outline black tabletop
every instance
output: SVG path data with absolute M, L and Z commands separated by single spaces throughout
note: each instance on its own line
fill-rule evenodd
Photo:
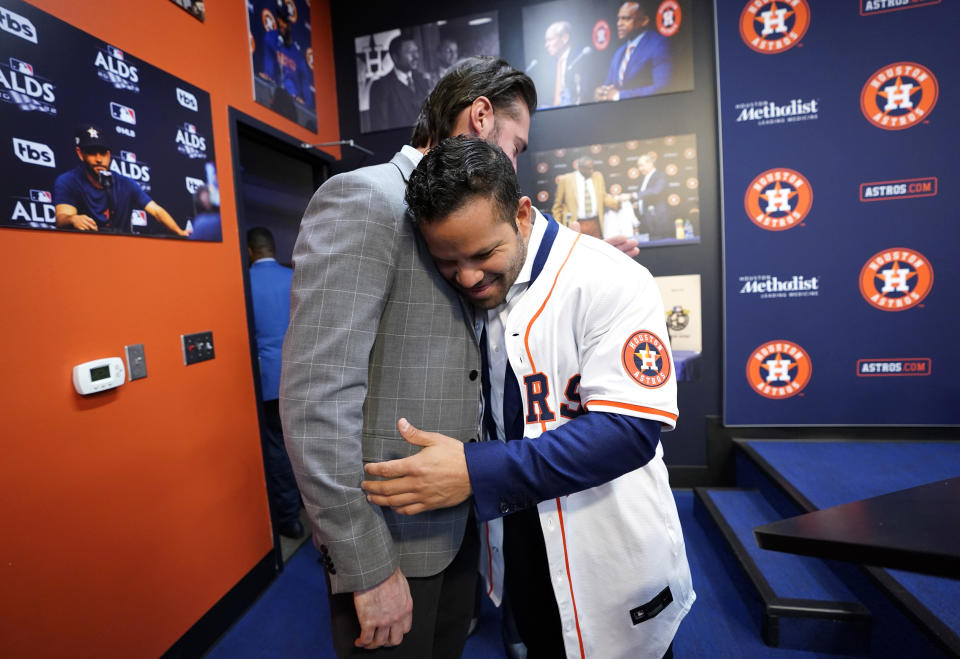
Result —
M 757 527 L 753 530 L 759 546 L 766 549 L 912 571 L 960 579 L 960 476 L 805 514 Z

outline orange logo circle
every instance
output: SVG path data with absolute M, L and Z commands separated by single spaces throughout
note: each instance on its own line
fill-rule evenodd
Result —
M 550 196 L 546 190 L 542 190 L 537 193 L 537 198 L 540 203 L 546 202 Z
M 861 109 L 865 117 L 875 126 L 888 130 L 900 130 L 911 127 L 928 116 L 936 103 L 938 95 L 938 83 L 931 71 L 922 65 L 911 62 L 898 62 L 882 68 L 875 72 L 863 87 L 860 98 Z
M 627 373 L 635 382 L 647 388 L 657 388 L 663 385 L 669 378 L 671 372 L 670 359 L 665 344 L 653 333 L 641 330 L 632 334 L 625 343 L 622 350 L 622 364 Z
M 861 270 L 859 280 L 860 291 L 866 301 L 876 308 L 886 311 L 900 311 L 914 307 L 928 295 L 932 287 L 934 275 L 929 260 L 917 251 L 908 248 L 896 247 L 879 252 L 868 260 Z
M 753 351 L 747 362 L 746 369 L 746 376 L 753 392 L 770 399 L 783 399 L 796 395 L 809 383 L 812 372 L 812 363 L 806 351 L 795 343 L 785 340 L 775 340 L 764 343 Z
M 608 158 L 608 162 L 609 166 L 614 167 L 618 166 L 621 161 L 620 155 L 613 154 Z
M 806 0 L 750 0 L 742 11 L 739 24 L 741 38 L 748 47 L 761 54 L 775 54 L 786 51 L 799 43 L 805 34 L 810 24 L 810 10 Z
M 681 202 L 681 197 L 676 194 L 670 194 L 667 198 L 667 203 L 672 206 L 678 206 Z
M 660 5 L 657 11 L 656 21 L 658 32 L 665 37 L 673 36 L 678 30 L 681 23 L 682 14 L 679 4 L 674 0 L 665 0 Z
M 538 173 L 542 174 L 546 173 L 549 169 L 549 167 L 548 163 L 544 162 L 539 162 L 536 168 Z
M 592 32 L 592 40 L 595 50 L 604 50 L 610 45 L 611 39 L 611 29 L 609 23 L 606 21 L 601 19 L 595 23 Z
M 672 163 L 666 165 L 664 169 L 665 173 L 669 176 L 675 176 L 679 170 L 676 164 Z
M 760 228 L 772 231 L 782 231 L 795 227 L 804 220 L 811 209 L 813 197 L 812 187 L 807 179 L 796 171 L 785 168 L 774 168 L 766 171 L 757 176 L 748 186 L 745 196 L 745 207 L 748 217 Z
M 261 13 L 261 17 L 262 21 L 265 31 L 269 32 L 275 30 L 276 30 L 276 20 L 273 13 L 268 9 L 263 9 Z
M 623 189 L 621 185 L 617 183 L 615 183 L 610 186 L 609 190 L 612 195 L 619 195 Z

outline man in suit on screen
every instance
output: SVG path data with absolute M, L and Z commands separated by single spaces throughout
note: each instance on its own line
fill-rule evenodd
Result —
M 579 168 L 559 177 L 552 212 L 556 220 L 567 227 L 577 221 L 581 232 L 601 239 L 603 232 L 603 223 L 604 207 L 614 209 L 618 207 L 617 198 L 607 193 L 603 175 L 594 169 L 593 157 L 583 156 L 577 162 Z
M 597 88 L 594 95 L 596 101 L 613 101 L 629 98 L 646 96 L 662 92 L 668 87 L 673 69 L 666 38 L 659 34 L 654 27 L 649 0 L 623 2 L 617 13 L 617 37 L 625 42 L 613 55 L 604 85 Z

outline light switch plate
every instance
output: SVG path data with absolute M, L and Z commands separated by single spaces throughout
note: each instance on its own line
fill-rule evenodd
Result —
M 134 344 L 125 346 L 125 350 L 127 365 L 127 372 L 130 381 L 147 377 L 144 348 L 143 344 Z

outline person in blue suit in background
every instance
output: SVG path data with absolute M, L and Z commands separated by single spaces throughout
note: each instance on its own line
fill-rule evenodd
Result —
M 611 61 L 605 84 L 595 90 L 595 101 L 612 101 L 661 93 L 668 87 L 671 78 L 672 66 L 667 40 L 653 27 L 648 1 L 643 2 L 631 1 L 622 4 L 617 13 L 617 36 L 626 42 L 616 51 Z
M 300 497 L 284 443 L 278 400 L 281 369 L 281 350 L 290 315 L 290 293 L 293 270 L 278 263 L 275 258 L 275 243 L 272 233 L 267 228 L 257 227 L 247 231 L 247 244 L 250 267 L 250 286 L 253 305 L 256 341 L 260 366 L 263 427 L 261 435 L 268 494 L 274 527 L 281 535 L 293 538 L 303 537 L 304 529 L 299 519 Z

